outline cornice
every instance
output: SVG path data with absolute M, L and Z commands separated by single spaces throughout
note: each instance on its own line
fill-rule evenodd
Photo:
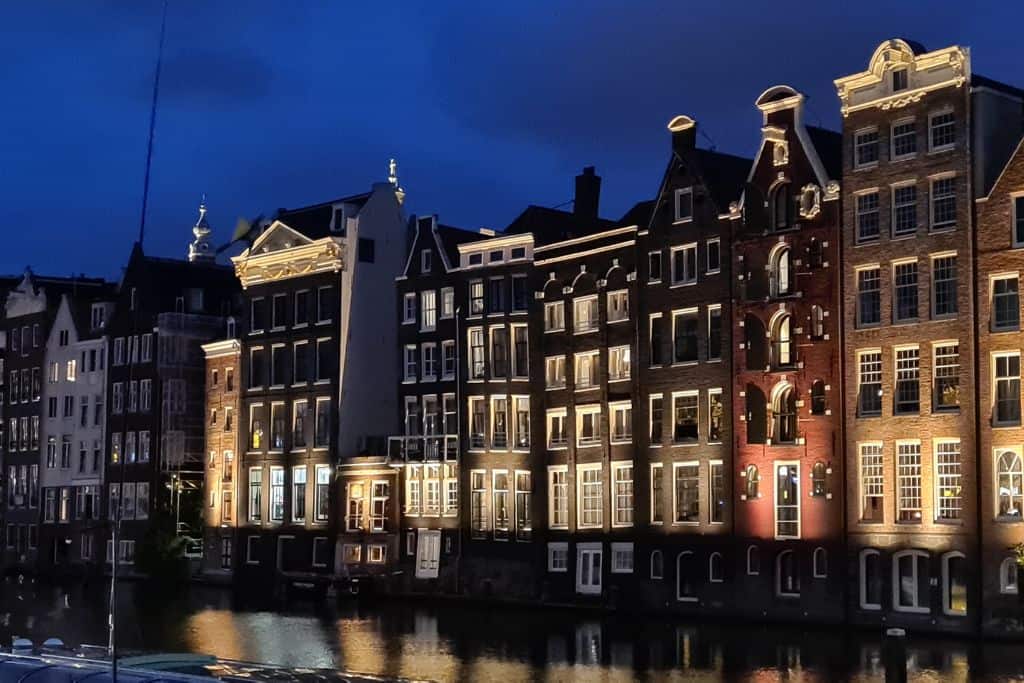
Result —
M 247 251 L 240 255 L 231 259 L 235 267 L 236 274 L 244 288 L 261 283 L 306 276 L 310 274 L 341 271 L 344 267 L 344 244 L 339 238 L 325 237 L 310 243 L 266 253 L 251 254 Z

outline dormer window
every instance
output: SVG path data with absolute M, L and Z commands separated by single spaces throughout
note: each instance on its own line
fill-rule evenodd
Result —
M 684 188 L 676 190 L 675 195 L 675 221 L 679 222 L 691 220 L 693 215 L 692 188 Z
M 425 249 L 421 251 L 421 273 L 425 274 L 431 272 L 432 268 L 432 253 L 429 249 Z
M 332 219 L 332 223 L 330 227 L 331 232 L 343 236 L 346 234 L 346 224 L 345 220 L 344 209 L 339 207 L 334 209 Z
M 908 73 L 906 68 L 899 69 L 892 70 L 892 88 L 893 92 L 898 92 L 907 89 L 908 85 Z
M 468 264 L 472 266 L 475 265 L 482 265 L 482 253 L 471 253 L 468 258 Z

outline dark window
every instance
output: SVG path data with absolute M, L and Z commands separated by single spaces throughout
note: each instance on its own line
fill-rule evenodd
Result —
M 655 444 L 661 444 L 663 436 L 663 398 L 660 396 L 651 398 L 650 404 L 651 412 L 650 421 L 650 443 Z
M 659 365 L 663 363 L 663 352 L 664 342 L 663 338 L 664 334 L 663 328 L 664 324 L 662 315 L 651 319 L 650 334 L 650 365 Z
M 317 318 L 318 322 L 328 322 L 332 319 L 335 308 L 334 291 L 334 287 L 320 287 L 317 292 Z
M 265 327 L 265 319 L 266 315 L 265 308 L 265 300 L 261 298 L 252 300 L 251 305 L 251 321 L 250 330 L 254 332 L 262 331 Z
M 918 275 L 916 262 L 896 264 L 894 268 L 894 292 L 895 296 L 894 317 L 894 322 L 916 319 L 918 315 Z
M 309 323 L 309 301 L 310 293 L 307 289 L 307 291 L 296 292 L 295 299 L 294 324 L 297 325 Z
M 707 356 L 709 360 L 721 358 L 722 331 L 721 310 L 720 308 L 709 309 L 709 314 L 708 323 L 709 327 L 708 332 L 708 343 Z
M 905 90 L 908 86 L 908 70 L 904 68 L 902 69 L 894 69 L 892 72 L 892 88 L 894 92 Z
M 343 236 L 346 234 L 346 225 L 343 207 L 334 209 L 333 217 L 332 232 Z
M 307 382 L 309 378 L 308 367 L 309 362 L 308 355 L 308 344 L 299 344 L 294 347 L 294 357 L 293 378 L 295 383 L 302 383 Z
M 272 380 L 271 384 L 275 386 L 283 386 L 286 382 L 286 346 L 277 346 L 272 349 L 271 359 L 272 369 Z
M 317 357 L 316 378 L 318 381 L 323 380 L 330 380 L 334 367 L 334 357 L 332 353 L 332 346 L 330 340 L 322 340 L 317 342 Z
M 504 312 L 503 292 L 504 284 L 504 280 L 499 278 L 489 280 L 489 291 L 488 312 L 493 313 L 497 313 Z
M 674 314 L 674 351 L 673 362 L 691 362 L 698 360 L 698 322 L 696 313 Z
M 707 252 L 707 271 L 710 273 L 718 272 L 720 269 L 720 243 L 718 240 L 708 241 L 706 246 Z
M 258 387 L 263 385 L 266 375 L 264 352 L 261 348 L 251 352 L 250 373 L 250 378 L 249 387 Z
M 880 323 L 880 271 L 877 267 L 857 271 L 858 293 L 858 306 L 857 310 L 859 326 L 874 325 Z
M 525 277 L 512 277 L 512 307 L 514 311 L 523 311 L 527 309 L 527 290 Z
M 660 281 L 662 277 L 662 263 L 661 252 L 654 252 L 649 254 L 649 281 Z M 1021 227 L 1019 230 L 1022 241 L 1024 241 L 1024 216 L 1020 222 Z
M 275 328 L 283 327 L 287 325 L 286 312 L 286 303 L 287 297 L 283 294 L 273 296 L 272 325 Z
M 774 190 L 771 197 L 772 224 L 776 231 L 785 230 L 790 227 L 791 219 L 791 209 L 792 201 L 790 195 L 790 188 L 789 183 L 783 183 Z
M 375 263 L 375 243 L 373 239 L 360 237 L 358 241 L 358 261 L 366 263 Z
M 825 383 L 821 380 L 817 380 L 812 384 L 811 393 L 811 413 L 815 415 L 821 415 L 825 414 L 826 406 Z

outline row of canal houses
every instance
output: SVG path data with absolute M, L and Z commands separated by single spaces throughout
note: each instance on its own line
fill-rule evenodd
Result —
M 973 73 L 968 49 L 955 46 L 933 51 L 897 38 L 877 47 L 865 71 L 835 80 L 843 121 L 841 134 L 804 124 L 804 96 L 788 86 L 769 87 L 754 102 L 762 115 L 761 143 L 752 160 L 697 147 L 697 122 L 686 116 L 672 118 L 661 185 L 618 220 L 600 216 L 600 179 L 589 166 L 577 177 L 572 211 L 530 206 L 502 231 L 458 229 L 429 216 L 407 217 L 396 173 L 362 193 L 296 209 L 281 209 L 232 243 L 215 250 L 202 206 L 187 259 L 154 258 L 135 245 L 119 282 L 35 275 L 4 279 L 2 431 L 5 567 L 16 571 L 103 572 L 117 556 L 125 574 L 137 573 L 161 534 L 202 533 L 201 577 L 251 589 L 352 580 L 389 594 L 446 594 L 702 615 L 904 626 L 917 630 L 1010 633 L 1021 630 L 1015 545 L 1024 540 L 1024 430 L 1021 425 L 1019 272 L 1024 261 L 1024 92 Z M 110 526 L 120 518 L 121 537 L 113 548 Z

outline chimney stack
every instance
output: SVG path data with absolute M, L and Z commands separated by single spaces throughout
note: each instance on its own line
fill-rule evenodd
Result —
M 601 177 L 596 175 L 594 166 L 586 166 L 581 174 L 576 176 L 575 181 L 574 214 L 579 218 L 590 221 L 596 221 L 599 213 L 599 208 Z
M 683 115 L 675 116 L 666 126 L 672 135 L 672 148 L 675 153 L 681 155 L 685 152 L 692 151 L 696 146 L 697 122 L 690 117 Z

